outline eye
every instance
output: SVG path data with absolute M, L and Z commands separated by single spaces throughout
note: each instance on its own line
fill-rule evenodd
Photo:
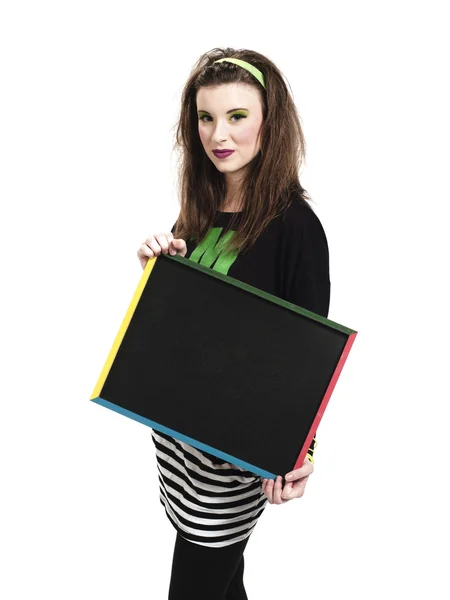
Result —
M 239 113 L 234 113 L 230 118 L 231 121 L 234 118 L 232 117 L 237 117 L 236 121 L 247 118 L 247 116 Z M 209 119 L 213 120 L 211 119 L 213 118 L 209 115 L 201 115 L 203 116 L 199 116 L 198 120 L 201 122 L 209 122 Z M 206 121 L 204 120 L 207 119 Z
M 235 113 L 237 114 L 233 114 L 231 118 L 235 117 L 239 117 L 240 118 L 236 120 L 239 120 L 247 118 L 246 115 L 241 114 L 239 113 Z

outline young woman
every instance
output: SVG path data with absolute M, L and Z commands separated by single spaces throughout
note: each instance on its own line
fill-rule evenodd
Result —
M 163 254 L 178 254 L 324 316 L 328 316 L 330 289 L 328 244 L 322 225 L 308 202 L 310 198 L 299 182 L 299 170 L 305 155 L 304 137 L 296 108 L 280 71 L 268 58 L 254 51 L 216 48 L 202 55 L 194 67 L 183 91 L 176 141 L 181 153 L 179 180 L 180 213 L 172 232 L 152 234 L 137 251 L 143 269 L 148 259 Z M 243 582 L 244 560 L 243 553 L 250 536 L 267 504 L 282 504 L 303 495 L 307 480 L 313 469 L 314 440 L 302 467 L 273 481 L 267 480 L 152 429 L 152 437 L 156 450 L 161 502 L 177 533 L 174 551 L 169 599 L 243 600 L 247 598 Z

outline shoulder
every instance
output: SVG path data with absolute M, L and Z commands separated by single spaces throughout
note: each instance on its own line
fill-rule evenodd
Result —
M 300 243 L 309 240 L 318 240 L 326 243 L 326 235 L 320 219 L 310 204 L 300 196 L 295 195 L 292 199 L 289 205 L 279 217 L 284 236 Z
M 298 195 L 294 195 L 291 199 L 289 205 L 284 211 L 281 216 L 283 223 L 289 226 L 300 226 L 310 222 L 319 220 L 313 208 L 309 202 Z

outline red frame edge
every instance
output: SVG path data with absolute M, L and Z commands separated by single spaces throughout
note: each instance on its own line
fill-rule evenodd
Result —
M 309 449 L 315 433 L 322 418 L 336 384 L 358 332 L 354 332 L 356 333 L 350 334 L 337 365 L 324 396 L 312 425 L 303 446 L 292 470 L 298 469 L 302 466 Z

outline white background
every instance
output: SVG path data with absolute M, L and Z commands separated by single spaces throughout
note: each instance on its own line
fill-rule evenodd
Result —
M 330 250 L 331 298 L 329 318 L 359 332 L 319 429 L 315 468 L 302 499 L 267 507 L 247 547 L 245 581 L 249 598 L 347 599 L 450 598 L 450 587 L 444 569 L 449 565 L 448 422 L 448 240 L 449 164 L 448 23 L 444 17 L 445 2 L 282 2 L 266 7 L 259 2 L 182 4 L 139 2 L 27 2 L 3 1 L 0 16 L 2 354 L 1 399 L 1 558 L 0 597 L 7 599 L 166 599 L 175 533 L 159 502 L 156 460 L 148 428 L 88 401 L 139 279 L 138 246 L 148 234 L 170 229 L 178 214 L 172 146 L 182 87 L 199 55 L 216 46 L 254 49 L 270 57 L 287 77 L 302 118 L 309 154 L 300 178 L 326 231 Z M 182 360 L 186 348 L 173 347 L 173 358 Z

